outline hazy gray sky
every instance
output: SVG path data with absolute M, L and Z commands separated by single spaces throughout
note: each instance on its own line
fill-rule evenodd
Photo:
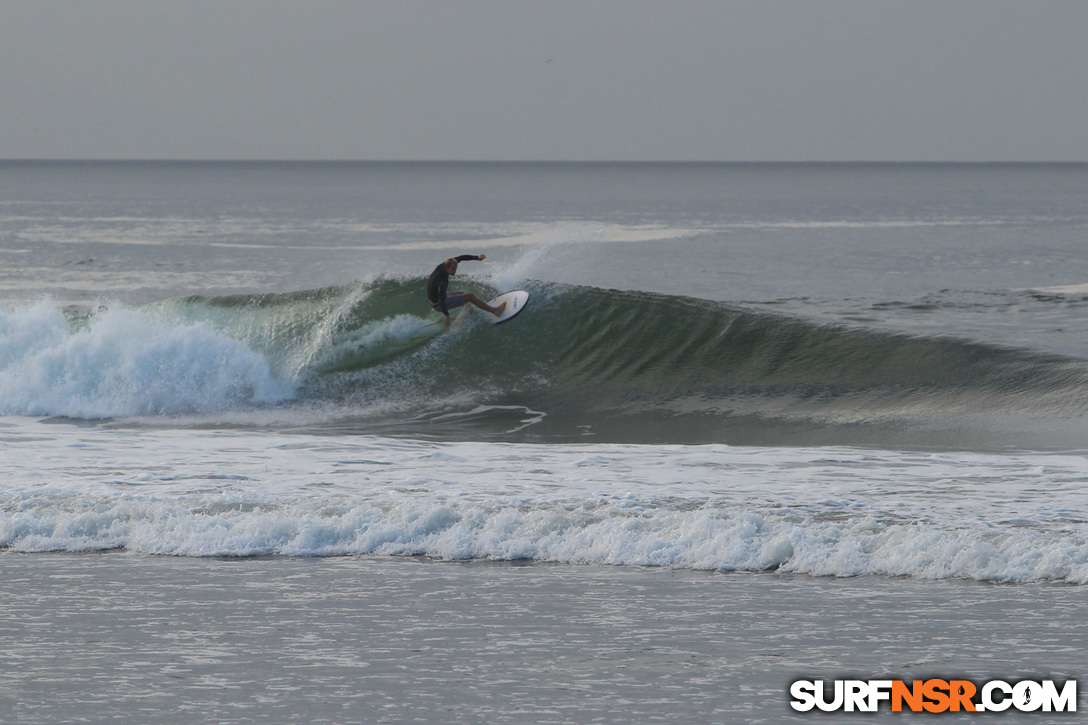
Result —
M 1088 161 L 1088 2 L 1081 0 L 613 0 L 296 0 L 0 0 L 0 158 L 747 160 L 1031 160 Z

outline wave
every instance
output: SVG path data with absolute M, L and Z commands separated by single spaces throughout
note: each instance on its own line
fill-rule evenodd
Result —
M 255 403 L 274 403 L 288 398 L 291 391 L 274 377 L 266 359 L 242 343 L 201 324 L 177 325 L 134 310 L 120 309 L 107 310 L 85 319 L 68 319 L 56 305 L 44 301 L 17 313 L 0 315 L 0 414 L 53 415 L 86 418 L 223 411 Z
M 66 317 L 49 301 L 0 315 L 0 413 L 97 418 L 146 415 L 215 415 L 261 411 L 283 421 L 386 433 L 409 432 L 439 436 L 550 437 L 597 435 L 602 439 L 639 442 L 880 442 L 892 434 L 922 443 L 948 442 L 949 432 L 1016 420 L 1052 421 L 1083 418 L 1088 408 L 1088 365 L 1079 358 L 965 340 L 823 324 L 808 319 L 685 297 L 532 282 L 530 310 L 514 324 L 492 328 L 477 310 L 464 310 L 447 333 L 425 304 L 422 279 L 383 279 L 372 282 L 297 293 L 175 299 L 137 309 L 112 308 Z M 470 281 L 465 285 L 483 298 L 498 291 Z
M 980 522 L 952 526 L 861 515 L 814 515 L 794 507 L 721 506 L 714 501 L 601 495 L 552 501 L 443 501 L 431 496 L 367 499 L 339 496 L 279 499 L 250 493 L 225 493 L 175 497 L 130 494 L 105 497 L 49 491 L 0 496 L 0 548 L 19 552 L 128 550 L 148 554 L 182 556 L 330 556 L 359 555 L 424 556 L 448 560 L 522 560 L 574 564 L 672 567 L 701 570 L 775 571 L 823 576 L 893 575 L 927 579 L 962 578 L 989 581 L 1053 581 L 1088 584 L 1088 551 L 1082 534 L 1071 530 L 992 525 Z
M 453 560 L 479 559 L 718 570 L 774 571 L 836 576 L 879 575 L 988 580 L 1087 583 L 1088 458 L 1064 453 L 973 453 L 838 447 L 744 447 L 725 445 L 645 445 L 596 443 L 440 442 L 368 435 L 300 435 L 294 430 L 91 426 L 8 418 L 0 422 L 0 447 L 20 454 L 0 456 L 0 557 L 6 552 L 74 552 L 118 550 L 170 556 L 422 556 Z

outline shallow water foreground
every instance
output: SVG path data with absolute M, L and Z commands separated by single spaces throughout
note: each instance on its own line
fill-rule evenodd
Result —
M 23 723 L 128 722 L 158 723 L 587 722 L 773 722 L 810 720 L 814 714 L 794 713 L 786 695 L 791 680 L 845 677 L 1071 678 L 1083 675 L 1088 636 L 1086 588 L 1066 585 L 1013 585 L 871 577 L 825 578 L 767 573 L 712 573 L 669 569 L 476 562 L 384 557 L 202 559 L 111 554 L 0 554 L 0 709 L 6 721 Z M 1007 711 L 1001 722 L 1043 722 L 1047 715 Z M 902 722 L 911 716 L 882 711 L 876 720 Z M 941 721 L 977 720 L 977 716 L 947 714 Z

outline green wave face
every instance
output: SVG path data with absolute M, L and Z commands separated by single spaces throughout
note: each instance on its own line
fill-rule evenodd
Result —
M 1012 419 L 1042 421 L 1081 419 L 1088 408 L 1088 366 L 1077 359 L 950 338 L 924 337 L 831 325 L 702 300 L 653 294 L 536 283 L 526 286 L 532 295 L 527 312 L 510 325 L 490 326 L 481 310 L 461 310 L 448 332 L 426 302 L 423 279 L 383 281 L 290 294 L 172 300 L 153 306 L 158 313 L 186 323 L 205 322 L 265 355 L 278 378 L 297 389 L 295 404 L 336 408 L 335 423 L 352 430 L 431 432 L 440 437 L 479 435 L 552 438 L 591 435 L 622 441 L 776 443 L 875 443 L 893 438 L 927 444 L 945 444 L 968 429 L 1007 428 Z M 500 292 L 469 282 L 464 287 L 484 299 Z

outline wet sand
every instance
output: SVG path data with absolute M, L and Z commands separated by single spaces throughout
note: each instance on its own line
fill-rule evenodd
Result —
M 311 723 L 435 722 L 494 723 L 873 721 L 872 715 L 794 713 L 788 706 L 788 685 L 796 678 L 961 676 L 976 680 L 1083 677 L 1088 647 L 1088 590 L 1067 585 L 1010 585 L 870 577 L 851 579 L 619 567 L 440 561 L 388 557 L 204 559 L 161 557 L 112 552 L 101 554 L 0 554 L 0 721 L 24 723 L 130 722 Z M 1000 722 L 1043 722 L 1048 715 L 1007 712 Z M 874 719 L 905 723 L 912 716 L 882 711 Z M 941 722 L 980 717 L 947 714 Z

